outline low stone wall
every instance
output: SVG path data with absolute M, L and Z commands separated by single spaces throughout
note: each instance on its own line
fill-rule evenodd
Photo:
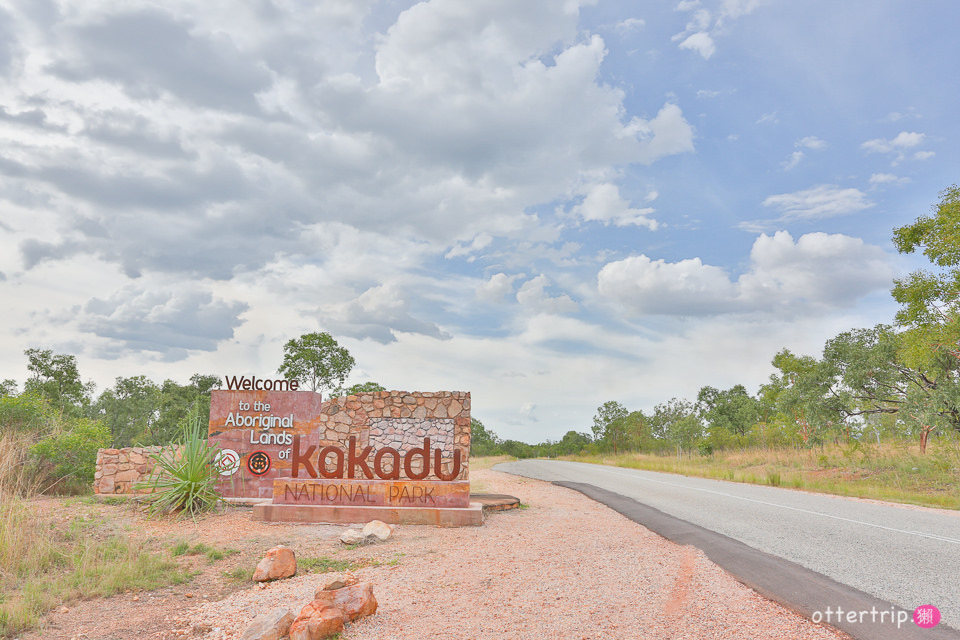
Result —
M 154 446 L 152 447 L 136 447 L 117 449 L 100 449 L 97 454 L 94 487 L 95 493 L 108 495 L 146 493 L 147 491 L 134 491 L 133 486 L 150 475 L 156 465 L 150 456 L 161 452 L 164 447 Z

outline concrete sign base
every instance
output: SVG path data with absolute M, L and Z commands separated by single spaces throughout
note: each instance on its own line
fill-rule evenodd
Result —
M 380 520 L 389 524 L 418 524 L 450 527 L 467 526 L 478 526 L 483 524 L 482 503 L 472 502 L 465 508 L 402 507 L 370 506 L 274 504 L 269 502 L 254 505 L 252 520 L 277 522 L 347 524 L 368 522 L 372 520 Z

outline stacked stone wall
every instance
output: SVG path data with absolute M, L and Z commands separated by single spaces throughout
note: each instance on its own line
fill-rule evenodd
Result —
M 147 478 L 153 471 L 155 464 L 151 456 L 162 452 L 164 447 L 154 446 L 152 447 L 136 447 L 117 449 L 100 449 L 97 454 L 94 487 L 94 493 L 108 495 L 146 493 L 147 491 L 135 491 L 133 487 L 137 483 Z
M 424 438 L 431 438 L 431 447 L 442 449 L 441 465 L 445 474 L 453 471 L 454 450 L 459 450 L 461 467 L 456 480 L 465 480 L 469 478 L 470 420 L 471 401 L 469 392 L 426 392 L 382 391 L 330 399 L 323 403 L 320 418 L 320 446 L 343 445 L 350 436 L 355 436 L 361 446 L 392 447 L 403 455 L 412 449 L 422 447 Z M 414 472 L 422 471 L 418 458 L 413 467 Z M 330 460 L 328 469 L 334 464 Z

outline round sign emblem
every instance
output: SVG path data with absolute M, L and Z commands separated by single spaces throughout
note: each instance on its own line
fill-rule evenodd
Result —
M 255 451 L 248 456 L 247 461 L 247 468 L 254 476 L 262 476 L 270 470 L 271 466 L 271 460 L 268 454 L 263 451 Z
M 237 452 L 231 449 L 221 449 L 216 455 L 213 462 L 214 468 L 218 471 L 220 475 L 232 475 L 240 468 L 240 457 Z

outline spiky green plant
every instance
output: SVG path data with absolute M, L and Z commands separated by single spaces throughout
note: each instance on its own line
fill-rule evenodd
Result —
M 134 489 L 151 491 L 141 497 L 151 515 L 161 515 L 174 513 L 187 514 L 194 518 L 200 513 L 211 510 L 217 506 L 221 498 L 215 487 L 217 476 L 213 463 L 218 447 L 208 444 L 206 430 L 200 418 L 194 414 L 187 420 L 179 442 L 151 456 L 155 463 L 154 472 L 145 480 L 135 485 Z

